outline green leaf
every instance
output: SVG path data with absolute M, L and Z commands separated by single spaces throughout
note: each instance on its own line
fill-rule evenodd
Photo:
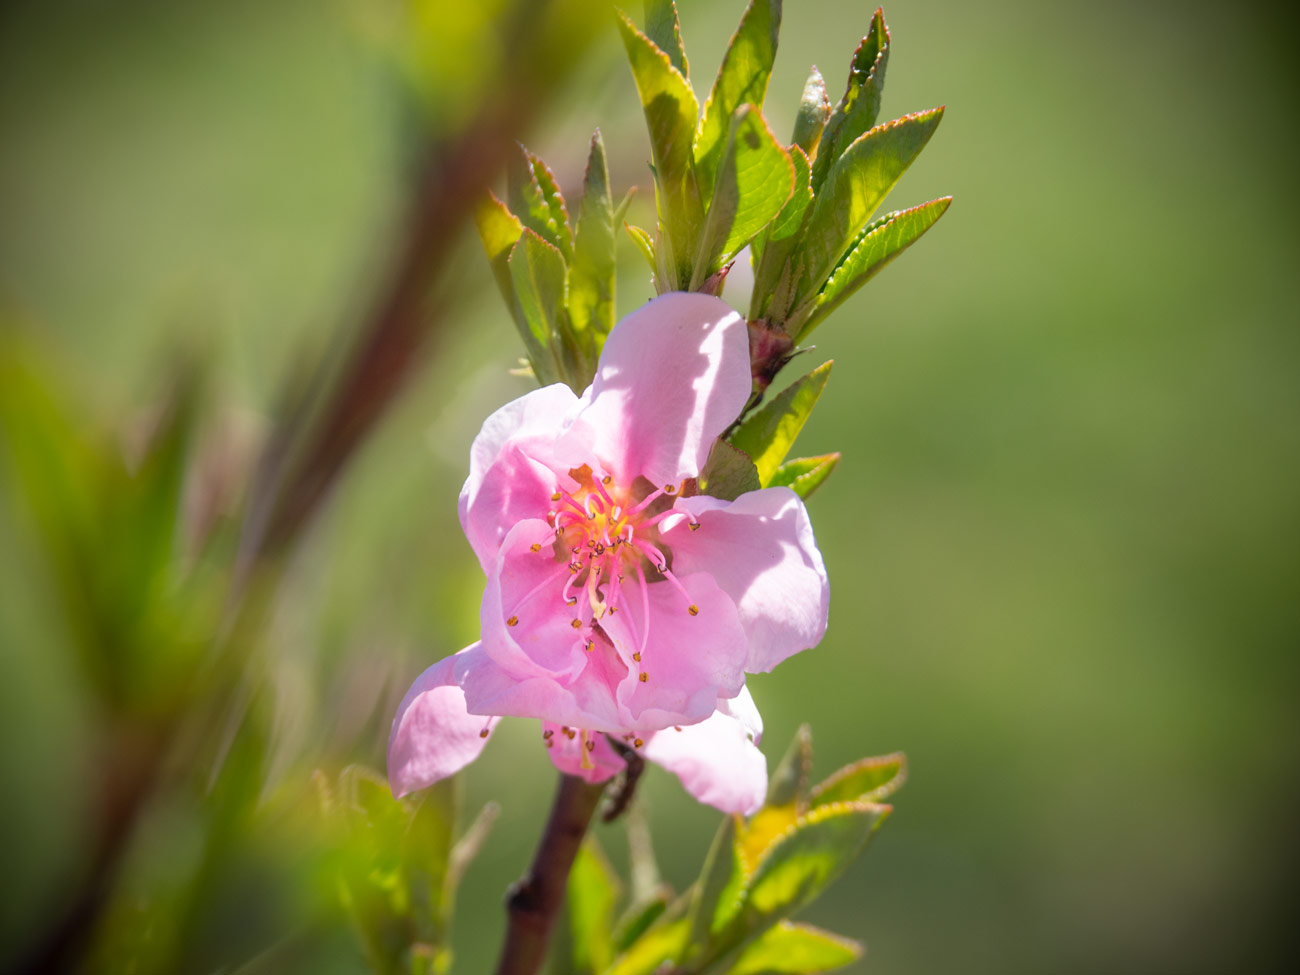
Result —
M 689 78 L 689 65 L 684 51 L 677 9 L 674 0 L 645 0 L 644 5 L 647 37 L 659 48 L 667 54 L 671 62 L 684 78 Z
M 772 846 L 759 864 L 742 895 L 750 931 L 784 918 L 810 903 L 834 880 L 861 851 L 893 807 L 862 802 L 828 804 L 813 810 Z
M 572 236 L 569 228 L 567 209 L 554 176 L 538 156 L 519 145 L 517 154 L 512 155 L 507 166 L 507 188 L 510 207 L 524 225 L 538 234 L 549 243 L 558 248 L 567 260 L 572 258 Z
M 618 953 L 624 952 L 649 929 L 651 925 L 661 917 L 666 909 L 670 898 L 665 888 L 648 900 L 633 904 L 625 913 L 616 926 L 612 937 L 614 950 Z
M 688 945 L 700 948 L 709 942 L 711 933 L 722 929 L 735 913 L 739 905 L 738 896 L 744 882 L 744 872 L 737 853 L 737 823 L 735 817 L 726 816 L 720 826 L 709 850 L 699 877 L 691 891 L 690 904 L 687 917 L 690 923 Z
M 652 975 L 660 970 L 665 962 L 674 963 L 680 958 L 686 947 L 690 927 L 688 918 L 683 917 L 664 923 L 657 924 L 646 931 L 603 975 Z
M 752 457 L 761 484 L 768 487 L 776 471 L 786 456 L 817 402 L 828 380 L 833 361 L 828 361 L 790 385 L 760 409 L 749 416 L 730 438 L 730 443 Z
M 615 214 L 610 189 L 604 144 L 598 128 L 592 137 L 577 225 L 573 260 L 568 283 L 568 306 L 571 324 L 576 335 L 590 332 L 591 347 L 597 354 L 615 321 L 615 249 L 616 245 Z
M 529 228 L 525 228 L 524 233 L 511 251 L 508 263 L 518 311 L 521 317 L 518 321 L 536 377 L 544 386 L 561 378 L 555 357 L 555 345 L 560 332 L 560 317 L 563 311 L 566 270 L 563 258 L 558 250 Z
M 831 114 L 831 107 L 824 78 L 814 64 L 805 84 L 792 135 L 792 142 L 810 156 L 815 153 L 827 121 Z
M 813 301 L 815 306 L 802 328 L 800 335 L 806 335 L 832 311 L 924 234 L 947 210 L 952 198 L 944 197 L 906 210 L 893 212 L 875 221 L 864 229 Z
M 717 184 L 700 239 L 689 289 L 695 290 L 712 274 L 717 271 L 780 213 L 794 189 L 796 172 L 789 153 L 777 142 L 757 109 L 750 105 L 743 105 L 734 114 L 717 177 Z
M 656 268 L 654 239 L 650 233 L 642 228 L 625 223 L 624 228 L 639 252 L 645 257 L 649 264 L 653 273 Z
M 666 290 L 683 289 L 690 277 L 691 244 L 701 223 L 703 210 L 694 173 L 693 149 L 698 103 L 686 79 L 661 49 L 643 33 L 620 11 L 618 15 L 619 27 L 647 122 L 654 163 L 657 207 L 661 232 L 657 249 L 657 287 Z
M 852 963 L 862 956 L 864 949 L 861 944 L 851 939 L 841 937 L 809 925 L 781 922 L 744 949 L 727 970 L 728 975 L 812 975 L 833 970 Z
M 844 801 L 857 801 L 878 802 L 892 795 L 905 783 L 907 776 L 907 763 L 905 754 L 900 752 L 883 756 L 863 759 L 842 768 L 830 776 L 813 790 L 811 799 L 813 807 Z
M 611 963 L 613 955 L 613 935 L 615 910 L 619 895 L 618 879 L 593 836 L 589 835 L 581 847 L 570 872 L 566 896 L 572 937 L 571 971 L 576 975 L 590 975 L 603 970 Z
M 812 174 L 813 187 L 819 192 L 831 168 L 851 143 L 874 126 L 879 112 L 889 52 L 889 35 L 881 9 L 877 8 L 868 33 L 856 50 L 850 65 L 850 71 L 845 93 L 826 122 Z
M 514 307 L 515 302 L 509 262 L 511 250 L 523 234 L 523 223 L 494 195 L 490 193 L 475 209 L 475 222 L 495 279 L 508 306 Z
M 762 488 L 757 471 L 749 456 L 743 451 L 720 439 L 714 445 L 700 478 L 702 493 L 725 500 L 733 500 L 741 495 Z
M 774 221 L 755 240 L 753 244 L 755 276 L 752 292 L 750 320 L 773 317 L 783 321 L 794 299 L 793 288 L 798 282 L 791 266 L 791 257 L 799 243 L 801 230 L 814 198 L 810 180 L 810 163 L 803 150 L 794 145 L 789 152 L 795 169 L 794 191 Z
M 711 199 L 720 169 L 728 134 L 736 110 L 746 103 L 762 109 L 777 46 L 781 17 L 781 0 L 751 0 L 730 42 L 704 109 L 695 147 L 695 163 L 702 199 Z
M 809 779 L 812 762 L 812 741 L 810 724 L 804 723 L 798 729 L 785 754 L 770 777 L 766 801 L 767 805 L 780 806 L 807 802 Z
M 808 458 L 795 459 L 783 463 L 774 474 L 768 486 L 784 486 L 789 487 L 805 500 L 821 485 L 835 468 L 842 456 L 837 452 Z
M 874 128 L 853 142 L 833 166 L 823 187 L 818 191 L 800 247 L 801 256 L 805 262 L 801 282 L 801 294 L 819 290 L 848 247 L 867 224 L 872 214 L 927 143 L 941 120 L 944 111 L 940 108 L 912 114 Z M 797 337 L 797 324 L 792 320 L 787 329 Z

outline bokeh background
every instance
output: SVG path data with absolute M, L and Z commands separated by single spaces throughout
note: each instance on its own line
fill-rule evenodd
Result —
M 944 125 L 885 206 L 956 196 L 941 224 L 820 328 L 808 365 L 833 356 L 837 369 L 798 451 L 843 451 L 841 468 L 809 503 L 832 580 L 831 628 L 823 645 L 752 681 L 773 761 L 802 721 L 812 722 L 818 775 L 863 755 L 906 749 L 913 772 L 881 837 L 807 918 L 868 942 L 862 972 L 1263 972 L 1293 955 L 1300 723 L 1297 719 L 1300 429 L 1295 18 L 1261 4 L 893 0 L 885 9 L 894 40 L 883 114 L 947 105 Z M 0 355 L 62 402 L 76 437 L 117 445 L 128 462 L 185 362 L 200 361 L 209 470 L 235 511 L 258 448 L 302 379 L 355 328 L 382 279 L 409 192 L 413 140 L 463 127 L 477 91 L 519 80 L 478 48 L 497 3 L 476 19 L 449 3 L 425 8 L 459 25 L 431 48 L 448 62 L 413 71 L 394 66 L 405 16 L 380 0 L 202 4 L 66 0 L 4 7 L 0 31 Z M 163 970 L 232 970 L 299 931 L 332 895 L 307 807 L 273 798 L 355 760 L 380 767 L 388 715 L 416 672 L 474 639 L 481 580 L 454 513 L 469 443 L 487 411 L 528 389 L 508 372 L 521 350 L 472 232 L 461 229 L 438 286 L 439 324 L 402 392 L 347 464 L 328 501 L 286 559 L 248 675 L 267 728 L 241 787 L 273 811 L 240 822 L 214 854 L 201 798 L 154 803 L 137 828 L 106 940 L 148 926 Z M 0 945 L 13 958 L 40 937 L 84 882 L 105 734 L 116 724 L 85 664 L 94 608 L 69 597 L 37 508 L 65 503 L 21 486 L 14 450 L 0 464 Z M 554 784 L 531 722 L 507 722 L 462 784 L 467 811 L 496 798 L 502 815 L 460 894 L 453 944 L 458 972 L 487 971 L 501 939 L 501 891 L 526 865 Z M 634 90 L 611 19 L 516 133 L 576 189 L 591 128 L 603 128 L 616 189 L 641 186 L 633 222 L 649 224 L 648 149 Z M 819 64 L 835 96 L 871 11 L 862 3 L 809 0 L 789 5 L 765 113 L 786 134 L 809 64 Z M 642 786 L 664 875 L 679 888 L 692 879 L 718 820 L 657 771 Z M 704 95 L 743 4 L 684 0 L 680 14 L 696 90 Z M 363 959 L 345 924 L 320 929 L 308 970 L 359 971 Z M 129 589 L 134 537 L 107 532 L 82 555 Z M 618 307 L 628 311 L 651 294 L 644 263 L 624 245 Z M 23 411 L 9 367 L 11 442 L 23 441 Z M 622 834 L 600 830 L 616 861 Z

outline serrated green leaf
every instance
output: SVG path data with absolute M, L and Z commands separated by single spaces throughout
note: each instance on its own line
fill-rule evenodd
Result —
M 851 143 L 874 126 L 879 112 L 889 52 L 889 35 L 881 9 L 877 8 L 867 35 L 862 41 L 852 58 L 845 93 L 826 121 L 812 175 L 813 187 L 819 192 L 834 163 Z
M 730 438 L 731 444 L 743 451 L 753 460 L 759 479 L 763 486 L 769 486 L 776 471 L 785 458 L 816 404 L 828 380 L 833 361 L 828 361 L 793 383 L 746 419 Z
M 571 966 L 565 970 L 578 975 L 590 975 L 603 970 L 611 963 L 614 951 L 612 938 L 616 906 L 619 896 L 619 885 L 617 877 L 594 837 L 589 835 L 580 849 L 570 872 L 566 894 L 571 936 Z
M 810 903 L 832 882 L 863 849 L 872 835 L 892 810 L 889 806 L 866 803 L 839 803 L 819 807 L 800 819 L 788 833 L 770 847 L 742 893 L 748 929 L 752 932 L 786 917 Z
M 812 975 L 833 970 L 852 963 L 862 956 L 864 949 L 860 943 L 808 925 L 781 922 L 744 949 L 739 956 L 726 970 L 729 975 Z
M 796 171 L 789 154 L 774 138 L 758 110 L 750 105 L 744 105 L 735 112 L 717 176 L 717 185 L 700 237 L 690 288 L 695 291 L 711 275 L 717 271 L 780 213 L 794 189 Z
M 681 957 L 686 947 L 690 928 L 688 919 L 684 917 L 654 925 L 630 946 L 603 975 L 654 975 L 665 962 L 674 963 Z
M 515 303 L 509 261 L 511 250 L 523 234 L 523 223 L 494 195 L 490 193 L 475 209 L 475 222 L 495 279 L 508 306 L 513 307 Z
M 553 175 L 538 156 L 531 153 L 522 145 L 517 145 L 518 152 L 511 155 L 507 167 L 507 197 L 510 208 L 524 226 L 532 230 L 553 246 L 557 247 L 567 260 L 572 256 L 572 238 L 568 223 L 567 209 Z
M 543 385 L 562 379 L 555 357 L 560 318 L 563 312 L 566 269 L 564 261 L 558 250 L 529 228 L 525 228 L 522 236 L 511 251 L 508 263 L 519 316 L 517 323 L 523 336 L 535 374 Z
M 781 17 L 781 0 L 750 0 L 737 29 L 731 39 L 704 109 L 695 146 L 696 171 L 702 199 L 708 202 L 713 196 L 734 115 L 741 106 L 747 104 L 762 108 L 777 46 Z
M 645 0 L 644 6 L 646 27 L 646 35 L 658 48 L 666 53 L 674 67 L 681 73 L 684 78 L 689 78 L 689 66 L 684 49 L 677 9 L 674 0 Z
M 654 239 L 650 233 L 642 228 L 625 223 L 624 228 L 638 250 L 647 261 L 652 272 L 656 270 L 655 248 Z
M 942 117 L 941 108 L 909 115 L 872 129 L 852 143 L 832 167 L 824 185 L 818 192 L 800 246 L 800 254 L 805 263 L 799 292 L 806 296 L 819 291 L 845 251 L 867 224 L 872 214 L 928 142 Z M 792 318 L 787 329 L 797 337 L 797 324 Z
M 758 473 L 751 458 L 745 452 L 722 440 L 717 440 L 714 445 L 700 478 L 702 493 L 725 500 L 733 500 L 741 495 L 761 488 Z
M 568 306 L 571 324 L 575 334 L 588 341 L 591 350 L 598 354 L 606 336 L 615 323 L 616 226 L 603 141 L 598 128 L 592 137 L 584 183 L 584 192 L 580 205 L 574 248 L 574 257 L 568 280 Z
M 809 458 L 801 458 L 788 461 L 782 464 L 774 474 L 768 486 L 772 487 L 781 486 L 789 487 L 805 501 L 821 485 L 835 468 L 842 456 L 837 452 Z
M 831 312 L 895 258 L 922 236 L 946 212 L 952 197 L 944 197 L 906 210 L 893 212 L 871 223 L 858 237 L 815 298 L 810 299 L 814 304 L 799 333 L 804 337 Z M 797 311 L 794 318 L 802 317 Z
M 661 233 L 657 237 L 657 287 L 663 290 L 684 289 L 690 277 L 691 245 L 702 221 L 703 211 L 694 171 L 693 149 L 698 103 L 687 81 L 665 53 L 620 11 L 618 15 L 619 27 L 647 122 L 654 163 L 657 208 Z
M 811 157 L 816 151 L 826 124 L 832 111 L 824 78 L 814 64 L 804 87 L 792 135 L 792 143 L 800 148 Z
M 710 847 L 699 877 L 691 891 L 690 904 L 687 916 L 690 922 L 688 944 L 694 948 L 708 944 L 711 933 L 724 927 L 739 906 L 738 896 L 744 882 L 744 873 L 737 854 L 737 823 L 735 817 L 726 816 L 721 824 Z
M 890 796 L 903 786 L 907 777 L 907 763 L 905 754 L 900 752 L 888 755 L 863 759 L 840 769 L 817 786 L 812 793 L 811 800 L 813 808 L 841 801 L 857 801 L 878 802 Z

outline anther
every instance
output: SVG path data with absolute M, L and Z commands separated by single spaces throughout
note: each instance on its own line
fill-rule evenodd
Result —
M 588 652 L 592 652 L 594 648 L 594 640 L 588 639 L 585 643 L 584 649 Z
M 611 616 L 617 612 L 617 607 L 613 606 L 609 606 L 609 613 Z
M 607 474 L 601 478 L 601 483 L 606 485 L 610 484 L 612 480 L 612 476 Z
M 517 615 L 513 615 L 506 620 L 507 625 L 512 627 L 518 624 L 518 619 Z
M 551 501 L 560 501 L 562 497 L 562 493 L 558 491 L 553 493 L 551 497 Z
M 689 522 L 689 529 L 692 531 L 697 531 L 700 527 L 700 522 Z
M 638 748 L 644 746 L 644 740 L 638 737 L 633 741 L 634 747 Z
M 683 730 L 681 726 L 674 726 L 674 730 L 678 732 L 680 732 Z
M 574 739 L 576 736 L 576 731 L 568 726 L 564 726 L 561 730 L 570 740 Z
M 570 563 L 569 566 L 570 571 L 574 573 L 580 572 L 583 567 L 583 562 L 574 560 L 576 561 Z
M 647 683 L 649 679 L 649 676 L 647 672 L 643 671 L 639 675 L 639 681 L 642 683 Z
M 688 607 L 688 611 L 691 616 L 697 616 L 699 613 L 699 608 L 696 604 L 692 604 Z
M 579 629 L 582 627 L 582 623 L 581 619 L 576 618 L 571 621 L 571 626 L 575 629 Z
M 639 651 L 633 653 L 632 657 L 635 662 L 640 662 L 642 656 Z
M 549 740 L 553 737 L 554 733 L 554 729 L 548 729 L 543 732 L 543 737 L 545 740 Z
M 605 550 L 605 546 L 599 543 L 595 545 L 594 551 L 597 556 L 604 554 Z
M 553 748 L 555 743 L 553 739 L 547 739 L 545 743 L 547 748 Z
M 669 484 L 664 486 L 664 493 L 668 494 L 672 494 L 675 490 L 675 485 Z
M 565 600 L 566 604 L 571 606 L 576 604 L 578 600 L 576 596 L 570 596 Z
M 584 742 L 587 751 L 590 752 L 594 751 L 595 745 L 595 741 L 590 739 Z
M 539 552 L 541 548 L 540 543 L 534 543 L 530 546 L 530 550 L 535 553 Z
M 489 729 L 485 727 L 480 732 L 480 738 L 487 738 L 489 734 Z

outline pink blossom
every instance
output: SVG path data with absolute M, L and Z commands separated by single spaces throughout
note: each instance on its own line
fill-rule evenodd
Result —
M 766 764 L 756 746 L 762 726 L 745 685 L 745 673 L 769 671 L 785 658 L 820 641 L 826 625 L 829 586 L 803 502 L 787 488 L 767 488 L 727 501 L 698 494 L 698 477 L 717 438 L 742 411 L 752 388 L 745 321 L 716 297 L 678 292 L 660 296 L 620 322 L 608 337 L 594 382 L 579 398 L 561 384 L 528 393 L 489 416 L 472 447 L 469 476 L 460 496 L 460 521 L 488 579 L 480 611 L 481 641 L 431 667 L 412 685 L 394 720 L 388 759 L 390 781 L 399 796 L 453 773 L 478 756 L 498 716 L 539 717 L 549 756 L 560 770 L 602 782 L 624 765 L 605 735 L 614 736 L 675 773 L 695 797 L 726 811 L 749 813 L 761 805 L 766 785 Z

